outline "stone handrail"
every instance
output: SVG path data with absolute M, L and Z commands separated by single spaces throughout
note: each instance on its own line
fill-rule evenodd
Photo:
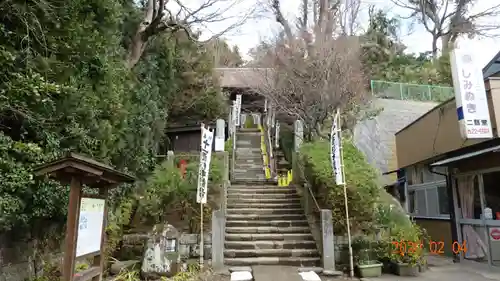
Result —
M 236 133 L 236 127 L 234 126 L 232 130 L 232 137 L 231 135 L 232 143 L 232 151 L 231 155 L 230 174 L 230 179 L 233 180 L 234 180 L 234 173 L 236 157 L 236 144 L 237 140 Z
M 224 171 L 223 172 L 223 181 L 220 195 L 222 200 L 221 201 L 220 208 L 212 212 L 212 266 L 215 270 L 219 270 L 223 268 L 224 264 L 224 257 L 223 250 L 224 252 L 225 229 L 225 221 L 227 208 L 227 191 L 230 185 L 229 174 L 230 167 L 229 166 L 229 157 L 228 152 L 217 152 L 223 154 Z M 233 149 L 233 155 L 236 153 Z
M 334 238 L 332 216 L 332 211 L 328 209 L 322 209 L 319 205 L 316 199 L 309 183 L 305 179 L 303 171 L 300 166 L 299 161 L 300 154 L 299 153 L 303 138 L 303 130 L 301 120 L 296 120 L 294 128 L 294 150 L 292 154 L 293 183 L 295 183 L 297 190 L 301 196 L 301 200 L 308 222 L 322 258 L 322 266 L 324 271 L 335 271 L 335 255 Z

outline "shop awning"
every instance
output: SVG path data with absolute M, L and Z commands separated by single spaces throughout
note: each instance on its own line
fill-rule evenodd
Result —
M 453 157 L 435 162 L 435 163 L 430 164 L 430 166 L 444 166 L 451 163 L 467 159 L 484 154 L 491 152 L 495 152 L 500 150 L 500 145 L 498 145 L 492 147 L 472 152 L 463 154 L 459 156 Z

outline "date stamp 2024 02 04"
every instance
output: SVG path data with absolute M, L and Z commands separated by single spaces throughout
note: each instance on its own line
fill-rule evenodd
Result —
M 426 249 L 432 254 L 436 254 L 440 255 L 445 253 L 445 243 L 442 241 L 429 241 L 425 243 L 422 241 L 417 242 L 415 241 L 392 241 L 392 249 L 394 254 L 399 254 L 403 256 L 408 254 L 412 254 L 421 249 Z M 467 253 L 467 245 L 465 239 L 461 244 L 457 241 L 453 242 L 451 246 L 451 250 L 454 254 Z

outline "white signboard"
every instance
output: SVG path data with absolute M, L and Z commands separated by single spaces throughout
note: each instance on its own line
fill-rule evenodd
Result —
M 474 139 L 493 138 L 489 112 L 482 72 L 474 59 L 473 52 L 469 52 L 458 48 L 452 51 L 451 56 L 451 64 L 454 89 L 455 93 L 458 118 L 461 134 L 464 139 Z
M 224 137 L 220 136 L 216 136 L 215 139 L 215 151 L 224 151 L 225 147 L 223 146 L 225 145 L 224 141 Z
M 81 198 L 79 219 L 77 237 L 76 257 L 78 257 L 100 251 L 101 247 L 102 228 L 103 228 L 105 199 L 85 198 Z
M 214 136 L 214 132 L 202 126 L 201 150 L 200 155 L 199 171 L 198 175 L 197 198 L 196 197 L 197 203 L 205 204 L 207 201 L 207 191 L 208 179 L 211 157 L 212 148 Z
M 236 99 L 235 106 L 236 106 L 235 111 L 235 124 L 236 126 L 240 126 L 241 116 L 241 111 L 242 95 L 236 95 Z
M 334 118 L 331 131 L 331 157 L 332 167 L 336 182 L 337 185 L 341 185 L 345 184 L 344 179 L 343 173 L 343 169 L 341 155 L 341 138 L 340 134 L 341 128 L 340 129 L 338 123 L 340 116 L 338 112 L 337 112 Z
M 280 145 L 279 141 L 280 127 L 280 123 L 278 122 L 276 122 L 275 129 L 275 143 L 276 141 L 275 146 L 277 148 L 279 148 L 279 143 Z

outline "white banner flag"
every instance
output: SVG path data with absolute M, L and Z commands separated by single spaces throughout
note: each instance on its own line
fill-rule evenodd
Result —
M 463 48 L 456 48 L 451 53 L 451 57 L 450 61 L 452 70 L 452 74 L 457 112 L 461 135 L 465 139 L 481 139 L 493 137 L 490 117 L 485 87 L 484 84 L 482 71 L 474 57 L 476 51 Z
M 214 136 L 214 132 L 204 127 L 202 127 L 201 131 L 202 135 L 201 142 L 201 148 L 200 157 L 198 178 L 197 195 L 197 199 L 196 197 L 197 203 L 203 204 L 207 203 L 207 194 L 208 178 L 211 158 L 212 148 Z
M 331 131 L 331 156 L 332 168 L 335 179 L 337 185 L 341 185 L 345 184 L 343 172 L 343 169 L 341 153 L 341 134 L 340 136 L 341 129 L 339 125 L 339 121 L 340 115 L 337 111 L 334 118 Z
M 236 126 L 240 126 L 241 120 L 241 111 L 242 95 L 236 95 L 236 100 L 235 104 L 236 108 L 235 113 L 235 124 Z
M 278 122 L 276 122 L 275 129 L 275 147 L 278 148 L 279 148 L 280 142 L 279 144 L 280 128 L 280 123 Z

